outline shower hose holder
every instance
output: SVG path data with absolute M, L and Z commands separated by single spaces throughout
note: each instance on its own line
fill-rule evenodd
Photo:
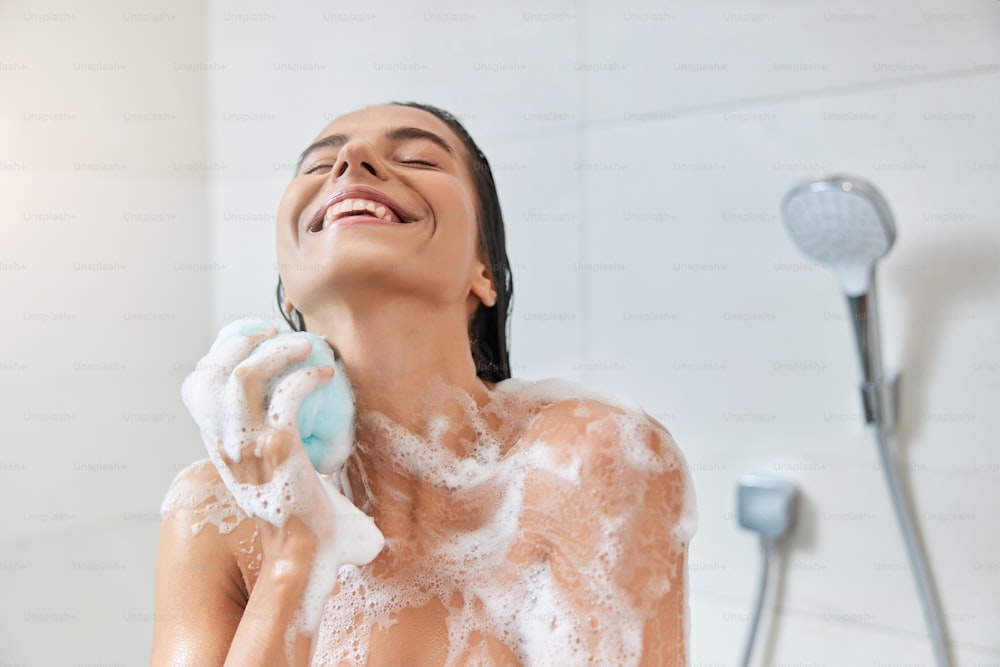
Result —
M 891 433 L 896 429 L 899 406 L 899 386 L 900 376 L 899 372 L 893 372 L 876 381 L 863 381 L 860 388 L 862 404 L 866 425 L 876 425 L 881 421 L 886 433 Z

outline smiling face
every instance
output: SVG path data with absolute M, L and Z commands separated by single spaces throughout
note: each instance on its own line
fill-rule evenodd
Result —
M 330 123 L 304 152 L 295 175 L 285 191 L 278 209 L 277 246 L 279 268 L 288 298 L 307 320 L 333 298 L 363 293 L 368 297 L 392 294 L 416 295 L 437 306 L 459 305 L 470 314 L 481 301 L 491 306 L 495 293 L 480 248 L 476 217 L 477 207 L 476 192 L 463 143 L 445 123 L 426 111 L 409 107 L 389 105 L 365 109 L 342 116 Z

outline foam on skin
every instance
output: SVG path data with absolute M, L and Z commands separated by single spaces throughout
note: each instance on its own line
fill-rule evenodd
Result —
M 447 605 L 448 665 L 490 664 L 491 657 L 480 638 L 496 637 L 520 664 L 545 665 L 588 664 L 636 665 L 642 657 L 644 623 L 654 612 L 655 602 L 670 592 L 672 582 L 685 575 L 673 566 L 696 527 L 691 487 L 683 460 L 672 441 L 659 442 L 648 418 L 629 400 L 600 398 L 602 403 L 616 407 L 607 417 L 591 419 L 595 395 L 574 384 L 556 381 L 531 383 L 507 379 L 494 389 L 491 404 L 479 414 L 470 408 L 468 428 L 475 436 L 462 457 L 436 438 L 439 428 L 423 439 L 377 414 L 365 415 L 364 422 L 384 436 L 378 441 L 392 450 L 380 452 L 402 472 L 445 490 L 461 512 L 489 506 L 477 524 L 441 534 L 419 545 L 390 540 L 378 562 L 386 561 L 393 577 L 384 577 L 372 568 L 343 568 L 323 620 L 316 665 L 365 664 L 373 633 L 390 642 L 392 626 L 408 608 L 423 608 L 461 596 L 461 605 Z M 512 432 L 527 432 L 542 408 L 565 400 L 575 404 L 571 413 L 587 424 L 588 437 L 619 444 L 607 471 L 586 470 L 583 451 L 554 440 L 557 434 L 542 430 L 506 451 L 504 428 L 492 432 L 485 424 L 492 417 Z M 638 471 L 660 473 L 676 469 L 685 481 L 683 506 L 674 510 L 678 520 L 668 522 L 669 508 L 663 508 L 663 522 L 642 536 L 631 535 L 636 515 L 655 494 Z M 588 519 L 585 535 L 567 534 L 558 507 L 569 507 Z M 642 552 L 649 572 L 636 572 L 624 545 Z M 540 540 L 549 551 L 546 558 L 533 560 L 523 557 Z M 553 507 L 552 520 L 544 515 Z
M 569 382 L 507 380 L 495 385 L 488 404 L 480 409 L 466 393 L 441 385 L 428 400 L 432 405 L 448 400 L 463 407 L 463 417 L 454 423 L 429 415 L 425 436 L 414 434 L 379 413 L 362 413 L 357 419 L 374 435 L 379 451 L 369 451 L 359 442 L 360 454 L 375 457 L 405 479 L 416 479 L 437 491 L 446 502 L 442 520 L 411 539 L 390 538 L 380 556 L 368 566 L 344 566 L 337 569 L 334 593 L 320 601 L 322 618 L 313 665 L 365 665 L 373 646 L 396 645 L 394 632 L 410 609 L 429 618 L 439 611 L 447 642 L 447 665 L 494 665 L 498 649 L 522 665 L 597 664 L 636 665 L 642 656 L 644 627 L 658 603 L 685 574 L 679 560 L 696 527 L 693 487 L 681 454 L 672 440 L 631 401 L 598 395 Z M 374 515 L 391 504 L 394 489 L 382 487 L 383 497 L 372 495 L 361 468 L 350 460 L 347 474 L 328 480 L 351 497 L 352 489 Z M 560 403 L 579 426 L 579 442 L 569 442 L 556 428 L 545 428 L 539 414 Z M 206 522 L 225 526 L 239 519 L 225 517 L 218 502 L 205 504 Z M 671 472 L 681 481 L 672 495 L 648 481 Z M 607 451 L 589 452 L 584 442 L 610 443 Z M 687 646 L 686 599 L 681 640 Z M 634 555 L 640 554 L 643 571 L 638 571 Z M 651 511 L 663 521 L 645 521 Z
M 247 325 L 239 321 L 228 333 L 225 329 L 202 362 L 182 385 L 182 397 L 200 429 L 210 459 L 229 494 L 244 517 L 254 517 L 281 528 L 295 514 L 319 539 L 319 550 L 309 572 L 305 593 L 285 640 L 289 650 L 296 633 L 308 633 L 317 626 L 328 594 L 333 589 L 340 564 L 368 564 L 383 547 L 384 538 L 372 520 L 342 495 L 328 479 L 317 472 L 308 456 L 289 454 L 272 469 L 269 480 L 239 481 L 231 466 L 241 463 L 248 454 L 259 459 L 264 458 L 271 431 L 299 434 L 301 406 L 318 389 L 318 368 L 305 363 L 290 366 L 288 360 L 315 342 L 293 334 L 281 334 L 254 347 L 254 340 L 242 334 Z M 220 516 L 224 502 L 217 499 L 224 495 L 215 483 L 210 489 L 177 491 L 160 509 L 165 518 L 176 511 L 178 503 L 201 505 L 209 497 L 216 498 L 193 528 L 197 531 L 209 521 L 225 532 L 242 519 L 238 515 Z M 248 358 L 262 365 L 261 373 L 270 378 L 263 406 L 251 406 L 234 370 Z M 350 451 L 328 447 L 317 460 L 342 465 Z M 261 408 L 266 412 L 263 425 L 251 421 Z M 350 405 L 350 444 L 353 445 L 353 396 Z M 315 493 L 317 481 L 324 492 L 318 498 Z M 267 457 L 281 456 L 281 451 L 269 451 Z M 334 517 L 335 526 L 324 524 Z M 327 444 L 343 445 L 335 440 Z
M 247 516 L 240 508 L 236 500 L 223 483 L 207 484 L 193 484 L 187 481 L 192 474 L 212 464 L 209 460 L 203 459 L 193 463 L 179 472 L 172 483 L 161 505 L 161 517 L 166 520 L 182 510 L 191 510 L 198 519 L 192 523 L 192 533 L 197 534 L 208 524 L 214 525 L 220 534 L 227 534 L 239 525 Z
M 289 456 L 274 469 L 270 480 L 254 484 L 237 481 L 222 453 L 232 462 L 239 463 L 248 450 L 257 458 L 262 457 L 266 440 L 265 426 L 249 424 L 246 419 L 252 412 L 240 384 L 231 379 L 232 369 L 252 351 L 252 356 L 267 362 L 276 374 L 267 391 L 267 427 L 293 433 L 298 428 L 301 407 L 305 400 L 316 396 L 316 369 L 305 362 L 288 367 L 281 356 L 314 344 L 311 340 L 289 333 L 279 335 L 253 348 L 253 343 L 242 333 L 263 330 L 259 323 L 239 321 L 223 330 L 206 359 L 213 360 L 194 372 L 184 381 L 182 396 L 200 429 L 210 458 L 231 498 L 245 516 L 257 517 L 273 525 L 283 526 L 291 515 L 299 515 L 318 535 L 326 533 L 326 527 L 310 525 L 318 513 L 312 499 L 302 495 L 300 491 L 310 486 L 308 478 L 318 478 L 342 525 L 336 527 L 348 537 L 337 552 L 347 563 L 362 564 L 369 562 L 382 546 L 383 538 L 371 520 L 340 494 L 329 478 L 318 474 L 300 457 Z M 230 500 L 219 500 L 220 489 L 212 488 L 199 490 L 176 489 L 161 509 L 165 517 L 181 506 L 202 505 L 207 495 L 217 499 L 205 512 L 205 521 L 220 526 L 233 522 L 235 514 L 224 516 Z M 342 465 L 348 454 L 338 451 L 332 457 Z
M 297 410 L 297 425 L 301 441 L 311 461 L 319 472 L 331 473 L 340 469 L 350 453 L 354 439 L 354 397 L 345 369 L 323 337 L 307 332 L 293 332 L 285 331 L 275 338 L 263 341 L 254 353 L 267 356 L 272 346 L 298 345 L 304 348 L 304 340 L 311 346 L 309 356 L 303 361 L 280 368 L 267 387 L 265 399 L 269 402 L 281 380 L 296 370 L 310 366 L 333 365 L 336 369 L 334 376 L 328 383 L 311 391 L 303 398 Z M 274 326 L 264 320 L 237 320 L 224 327 L 214 341 L 210 353 L 221 350 L 233 339 L 262 332 Z M 240 451 L 226 453 L 234 460 L 239 461 Z

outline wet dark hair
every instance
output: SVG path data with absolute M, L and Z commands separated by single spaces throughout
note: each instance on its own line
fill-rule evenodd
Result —
M 449 112 L 433 106 L 414 102 L 391 102 L 390 105 L 410 107 L 422 110 L 433 115 L 445 123 L 462 141 L 468 153 L 469 167 L 472 174 L 478 200 L 477 219 L 481 251 L 487 256 L 487 263 L 497 294 L 496 303 L 490 308 L 481 303 L 469 322 L 469 332 L 471 351 L 479 379 L 495 383 L 511 377 L 509 357 L 508 322 L 513 296 L 512 276 L 506 250 L 504 223 L 493 176 L 487 159 L 459 120 Z M 289 315 L 282 308 L 285 297 L 283 284 L 279 275 L 276 293 L 279 310 L 287 323 L 294 331 L 306 331 L 302 314 L 296 309 Z

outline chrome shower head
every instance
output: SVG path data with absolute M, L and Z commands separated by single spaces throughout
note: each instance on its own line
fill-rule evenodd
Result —
M 783 200 L 782 211 L 785 225 L 793 239 L 804 253 L 832 268 L 842 289 L 847 296 L 858 296 L 872 289 L 874 263 L 889 251 L 896 237 L 892 215 L 885 201 L 873 186 L 859 179 L 842 176 L 831 176 L 820 180 L 808 182 L 795 187 Z
M 894 409 L 890 399 L 886 399 L 883 375 L 874 273 L 874 263 L 890 249 L 895 239 L 895 229 L 891 213 L 883 198 L 873 186 L 859 179 L 840 176 L 832 176 L 797 186 L 783 199 L 782 208 L 784 223 L 793 239 L 807 255 L 830 266 L 847 298 L 863 375 L 862 392 L 866 421 L 890 427 L 894 419 Z

